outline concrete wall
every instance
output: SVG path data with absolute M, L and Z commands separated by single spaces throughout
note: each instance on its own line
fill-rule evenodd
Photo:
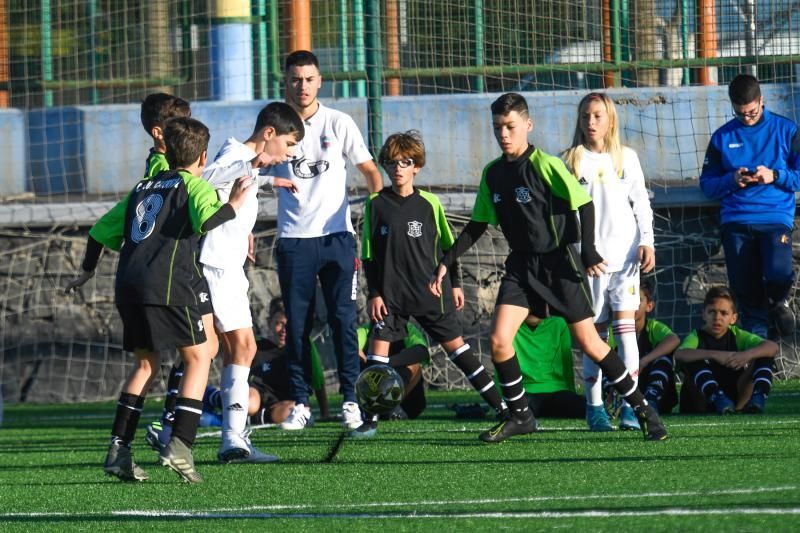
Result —
M 0 116 L 0 159 L 3 163 L 3 170 L 0 174 L 0 197 L 23 193 L 25 190 L 27 171 L 26 165 L 27 157 L 25 129 L 25 115 L 22 111 L 14 109 L 1 109 Z
M 108 105 L 28 111 L 31 175 L 27 188 L 39 192 L 84 191 L 91 194 L 126 191 L 142 175 L 150 140 L 139 123 L 139 105 Z M 675 183 L 698 176 L 710 132 L 732 118 L 726 87 L 694 87 L 688 88 L 617 89 L 609 91 L 617 104 L 623 141 L 638 152 L 647 178 Z M 426 144 L 428 163 L 417 179 L 423 185 L 477 185 L 483 165 L 500 155 L 491 131 L 489 106 L 498 94 L 388 97 L 383 100 L 383 135 L 415 128 L 420 131 Z M 558 153 L 569 146 L 574 132 L 577 104 L 585 91 L 525 92 L 535 122 L 530 141 L 551 153 Z M 251 132 L 256 115 L 265 102 L 198 102 L 193 104 L 193 116 L 208 124 L 212 134 L 209 151 L 212 158 L 226 137 L 246 138 Z M 765 100 L 771 110 L 794 118 L 798 98 L 790 85 L 764 86 Z M 328 102 L 332 107 L 351 114 L 366 136 L 367 121 L 365 100 L 348 99 Z M 364 183 L 351 168 L 350 183 L 355 185 Z

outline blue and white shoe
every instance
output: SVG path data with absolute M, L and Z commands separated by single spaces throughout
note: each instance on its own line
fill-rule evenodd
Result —
M 377 421 L 364 421 L 359 427 L 353 430 L 349 434 L 349 438 L 359 439 L 374 438 L 377 432 Z
M 765 410 L 766 394 L 759 392 L 754 392 L 750 399 L 744 407 L 743 412 L 750 414 L 763 414 Z
M 222 427 L 222 417 L 218 414 L 210 412 L 203 411 L 199 420 L 198 427 Z
M 632 407 L 626 403 L 621 407 L 620 416 L 619 428 L 624 431 L 629 430 L 642 430 L 637 417 Z
M 727 415 L 735 413 L 735 404 L 721 391 L 717 391 L 712 397 L 710 401 L 716 411 L 720 415 Z
M 590 431 L 595 432 L 605 432 L 612 431 L 613 429 L 609 420 L 608 415 L 603 405 L 595 406 L 596 405 L 586 404 L 586 419 Z

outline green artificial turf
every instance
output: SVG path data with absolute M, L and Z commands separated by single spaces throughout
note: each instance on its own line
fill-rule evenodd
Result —
M 476 436 L 493 421 L 456 420 L 445 404 L 478 400 L 470 393 L 428 393 L 429 408 L 418 421 L 382 422 L 375 439 L 340 441 L 341 429 L 335 422 L 321 423 L 302 432 L 284 432 L 274 428 L 258 429 L 250 436 L 258 449 L 281 456 L 281 463 L 265 465 L 221 465 L 216 462 L 218 439 L 203 427 L 195 449 L 196 464 L 206 483 L 192 486 L 180 482 L 175 474 L 156 464 L 156 454 L 143 443 L 144 424 L 159 412 L 158 401 L 148 402 L 134 449 L 136 460 L 150 475 L 150 480 L 135 485 L 104 476 L 101 468 L 114 410 L 113 403 L 40 406 L 7 406 L 4 425 L 0 430 L 0 531 L 61 530 L 246 530 L 250 529 L 347 531 L 376 529 L 423 531 L 577 528 L 597 530 L 792 530 L 800 525 L 800 381 L 778 383 L 769 400 L 766 415 L 664 417 L 671 436 L 667 442 L 645 442 L 639 432 L 588 433 L 580 420 L 541 420 L 544 431 L 495 445 L 482 444 Z

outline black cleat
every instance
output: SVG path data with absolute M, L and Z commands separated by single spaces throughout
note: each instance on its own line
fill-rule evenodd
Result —
M 484 442 L 491 443 L 498 443 L 517 435 L 522 435 L 532 433 L 539 430 L 537 422 L 530 410 L 525 418 L 518 418 L 514 416 L 510 416 L 501 421 L 489 430 L 480 434 L 479 439 Z
M 644 435 L 645 440 L 652 441 L 662 441 L 667 439 L 667 431 L 655 408 L 649 404 L 645 404 L 634 408 L 634 410 Z

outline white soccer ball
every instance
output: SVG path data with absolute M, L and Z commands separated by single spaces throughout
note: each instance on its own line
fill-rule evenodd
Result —
M 383 415 L 389 413 L 402 402 L 404 391 L 404 383 L 399 374 L 391 367 L 387 365 L 376 365 L 367 368 L 358 376 L 355 386 L 357 398 L 361 409 L 368 414 L 377 415 Z

